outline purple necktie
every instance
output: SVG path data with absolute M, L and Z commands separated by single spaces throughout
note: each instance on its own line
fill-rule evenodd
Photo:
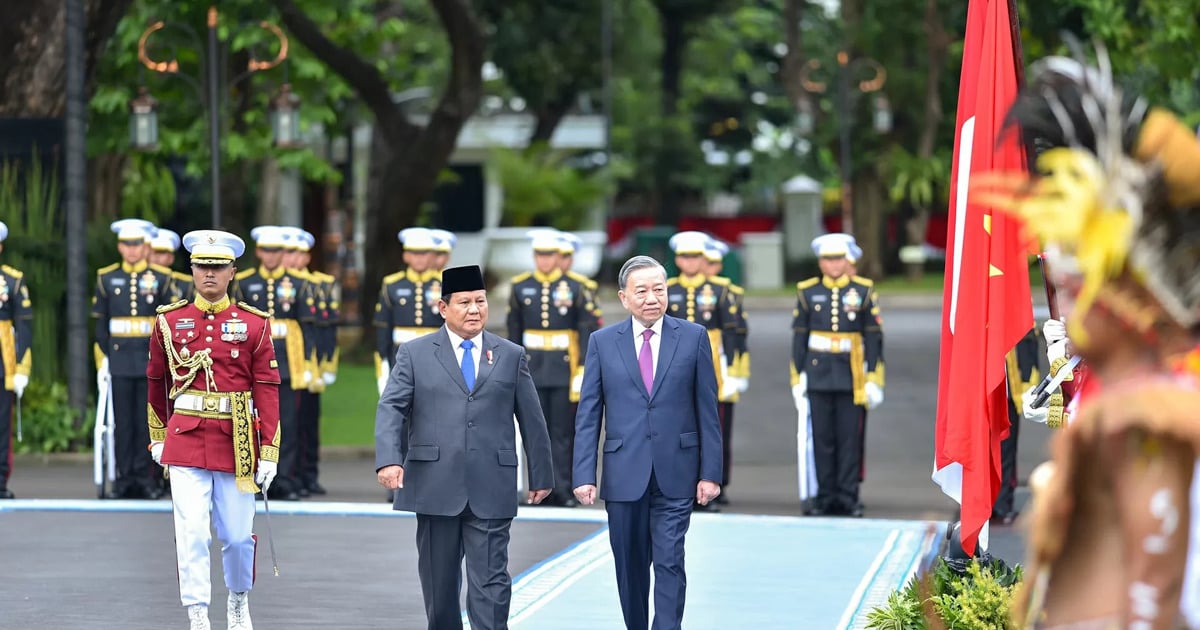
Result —
M 654 378 L 653 365 L 653 355 L 651 347 L 650 340 L 654 332 L 652 329 L 645 329 L 642 335 L 644 339 L 641 348 L 638 361 L 642 379 L 644 383 L 647 393 L 651 393 Z

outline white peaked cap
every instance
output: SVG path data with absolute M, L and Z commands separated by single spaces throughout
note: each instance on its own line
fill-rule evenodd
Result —
M 437 247 L 437 241 L 430 229 L 422 227 L 411 227 L 403 230 L 398 233 L 398 238 L 406 250 L 415 251 L 434 251 Z
M 182 239 L 183 246 L 191 255 L 191 263 L 196 264 L 224 264 L 233 262 L 244 253 L 246 247 L 244 241 L 236 235 L 227 232 L 215 230 L 199 230 L 186 233 Z
M 673 252 L 679 255 L 696 254 L 703 255 L 707 248 L 707 243 L 711 240 L 709 236 L 703 232 L 697 231 L 685 231 L 674 234 L 670 239 L 668 243 Z
M 560 252 L 562 244 L 560 239 L 561 233 L 557 230 L 550 228 L 538 228 L 527 231 L 526 236 L 531 239 L 531 243 L 532 249 L 536 252 Z
M 457 242 L 457 236 L 452 232 L 442 229 L 432 228 L 428 230 L 434 238 L 436 251 L 443 252 L 451 252 Z
M 844 256 L 849 257 L 851 252 L 850 246 L 854 241 L 853 237 L 843 233 L 830 233 L 818 237 L 813 240 L 811 244 L 813 251 L 819 257 L 823 257 Z
M 149 221 L 142 219 L 131 218 L 114 221 L 110 226 L 110 229 L 117 234 L 118 240 L 125 241 L 141 240 L 145 242 L 150 242 L 157 233 L 157 228 Z
M 255 242 L 258 247 L 275 248 L 284 248 L 287 244 L 287 237 L 285 229 L 279 226 L 271 225 L 266 225 L 253 228 L 250 233 L 251 237 Z
M 172 230 L 164 228 L 158 228 L 157 233 L 151 241 L 151 248 L 158 251 L 174 252 L 181 246 L 181 239 L 179 235 Z

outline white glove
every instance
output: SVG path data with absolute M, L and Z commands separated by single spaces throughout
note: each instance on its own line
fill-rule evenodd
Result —
M 312 372 L 310 370 L 306 370 L 303 374 L 303 385 L 307 386 L 309 384 L 313 382 Z
M 719 394 L 719 399 L 728 399 L 738 393 L 737 378 L 726 376 L 722 384 Z
M 104 357 L 97 371 L 97 385 L 98 391 L 102 393 L 106 390 L 111 378 L 109 370 L 109 361 L 107 357 Z
M 260 460 L 259 459 L 255 481 L 265 494 L 277 474 L 277 463 L 272 461 Z
M 1064 338 L 1056 342 L 1052 343 L 1047 346 L 1047 356 L 1048 362 L 1052 363 L 1060 359 L 1065 358 L 1068 340 Z
M 1042 332 L 1044 337 L 1048 345 L 1053 344 L 1066 338 L 1066 332 L 1065 323 L 1059 319 L 1050 319 L 1043 323 Z
M 748 379 L 744 378 L 737 378 L 737 388 L 739 393 L 745 393 L 748 389 Z
M 390 374 L 388 372 L 384 372 L 377 380 L 377 389 L 380 396 L 381 396 L 384 390 L 389 379 Z
M 25 389 L 28 385 L 29 379 L 27 375 L 19 374 L 15 374 L 13 377 L 13 390 L 17 397 L 17 398 L 21 398 Z
M 807 392 L 807 375 L 803 373 L 799 375 L 799 380 L 797 384 L 792 386 L 792 393 L 794 401 L 797 407 L 806 406 L 807 404 L 806 396 Z
M 572 378 L 570 386 L 570 391 L 575 394 L 581 393 L 583 375 L 584 374 L 580 373 Z
M 1049 405 L 1036 409 L 1031 406 L 1033 401 L 1032 389 L 1025 392 L 1022 396 L 1022 412 L 1025 419 L 1037 423 L 1046 424 L 1048 420 Z
M 323 381 L 327 385 L 331 385 L 335 383 L 336 379 L 336 374 L 329 372 L 324 372 L 322 376 Z
M 883 390 L 878 384 L 871 382 L 867 382 L 864 387 L 866 398 L 866 406 L 869 411 L 876 408 L 884 401 L 884 394 Z
M 150 451 L 153 461 L 157 464 L 161 466 L 161 460 L 164 447 L 164 442 L 152 442 Z

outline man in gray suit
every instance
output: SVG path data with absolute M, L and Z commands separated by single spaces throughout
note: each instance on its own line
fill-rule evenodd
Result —
M 377 475 L 380 484 L 395 491 L 393 509 L 417 513 L 418 566 L 429 630 L 462 629 L 460 603 L 461 565 L 465 554 L 468 583 L 467 611 L 472 628 L 479 630 L 506 629 L 512 588 L 507 562 L 511 520 L 517 513 L 517 457 L 513 416 L 517 419 L 530 468 L 530 503 L 540 503 L 549 493 L 554 481 L 548 431 L 522 346 L 484 331 L 489 311 L 482 273 L 478 266 L 445 269 L 438 306 L 446 323 L 440 330 L 400 345 L 378 406 L 376 419 Z

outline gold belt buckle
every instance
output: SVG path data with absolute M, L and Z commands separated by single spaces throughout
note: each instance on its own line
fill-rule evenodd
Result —
M 208 412 L 215 412 L 219 410 L 219 406 L 220 398 L 212 396 L 204 396 L 203 401 L 204 410 Z

